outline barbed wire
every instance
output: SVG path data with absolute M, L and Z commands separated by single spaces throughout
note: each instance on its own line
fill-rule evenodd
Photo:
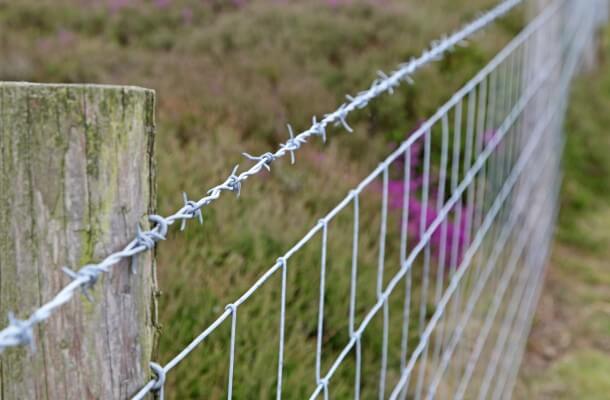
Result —
M 187 194 L 183 193 L 184 206 L 170 216 L 149 215 L 148 220 L 155 225 L 151 230 L 142 230 L 139 225 L 134 239 L 121 250 L 111 254 L 97 264 L 88 264 L 77 270 L 62 268 L 71 281 L 49 301 L 32 313 L 28 318 L 22 320 L 9 313 L 9 325 L 0 332 L 0 352 L 9 347 L 28 345 L 34 350 L 34 340 L 33 327 L 51 317 L 54 312 L 73 298 L 76 292 L 80 290 L 92 302 L 89 290 L 94 286 L 102 273 L 107 273 L 122 260 L 130 258 L 132 271 L 136 270 L 136 256 L 155 247 L 158 242 L 166 239 L 168 227 L 180 220 L 180 230 L 184 230 L 187 221 L 196 218 L 203 224 L 203 215 L 202 208 L 209 205 L 219 198 L 223 192 L 231 192 L 239 196 L 244 182 L 250 177 L 258 174 L 264 169 L 270 171 L 272 163 L 280 158 L 290 155 L 291 163 L 295 163 L 295 152 L 313 136 L 320 136 L 325 143 L 327 126 L 341 126 L 349 132 L 353 131 L 347 121 L 348 115 L 354 111 L 366 107 L 370 101 L 385 93 L 393 94 L 395 90 L 403 81 L 412 84 L 411 75 L 423 66 L 441 59 L 444 54 L 463 43 L 471 36 L 520 4 L 524 0 L 504 0 L 494 8 L 480 16 L 453 34 L 432 42 L 431 46 L 418 57 L 400 65 L 388 75 L 378 70 L 378 78 L 374 80 L 369 88 L 360 92 L 356 96 L 346 95 L 347 102 L 342 104 L 333 112 L 326 114 L 319 122 L 314 115 L 311 127 L 295 136 L 292 127 L 288 125 L 289 139 L 274 152 L 267 152 L 257 156 L 246 153 L 242 153 L 245 158 L 255 162 L 250 168 L 238 174 L 239 165 L 235 166 L 231 173 L 225 181 L 207 191 L 207 195 L 197 201 L 189 200 Z

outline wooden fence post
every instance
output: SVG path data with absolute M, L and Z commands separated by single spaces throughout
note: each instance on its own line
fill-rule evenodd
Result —
M 0 327 L 6 326 L 8 312 L 13 311 L 18 318 L 25 318 L 37 307 L 51 298 L 71 280 L 60 270 L 64 265 L 76 270 L 88 263 L 100 261 L 109 253 L 120 249 L 132 240 L 138 223 L 147 228 L 146 215 L 154 211 L 155 200 L 154 137 L 154 92 L 143 88 L 99 85 L 64 85 L 0 82 Z M 0 397 L 4 399 L 126 399 L 150 378 L 149 362 L 151 358 L 156 334 L 156 281 L 153 253 L 147 252 L 138 257 L 136 274 L 131 273 L 128 261 L 123 261 L 98 281 L 91 293 L 94 301 L 90 302 L 80 294 L 34 330 L 36 349 L 10 348 L 0 354 Z

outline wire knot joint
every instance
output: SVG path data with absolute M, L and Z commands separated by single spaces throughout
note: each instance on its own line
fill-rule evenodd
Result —
M 15 340 L 17 344 L 29 346 L 31 351 L 34 352 L 35 350 L 35 343 L 34 338 L 33 329 L 30 323 L 26 320 L 21 320 L 16 318 L 12 312 L 9 312 L 8 317 L 9 321 L 9 325 L 13 327 L 16 331 L 14 335 Z
M 186 192 L 183 192 L 183 198 L 184 204 L 183 209 L 184 213 L 188 218 L 192 218 L 196 216 L 201 224 L 203 224 L 203 217 L 201 209 L 197 202 L 188 199 Z M 182 219 L 180 229 L 182 232 L 185 228 L 186 224 L 186 219 Z
M 76 271 L 71 270 L 70 268 L 64 267 L 62 269 L 64 273 L 74 280 L 78 280 L 81 279 L 82 281 L 81 289 L 85 297 L 91 302 L 93 302 L 93 299 L 89 291 L 93 288 L 102 272 L 107 272 L 107 269 L 98 265 L 89 264 Z
M 157 394 L 160 400 L 163 400 L 164 395 L 163 391 L 164 387 L 164 384 L 166 380 L 166 373 L 163 367 L 155 362 L 152 362 L 149 364 L 151 369 L 155 375 L 154 384 L 151 388 L 151 392 L 152 391 Z

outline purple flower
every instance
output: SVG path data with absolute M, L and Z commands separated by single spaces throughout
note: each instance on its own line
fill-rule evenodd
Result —
M 171 0 L 155 0 L 154 3 L 157 8 L 163 9 L 169 7 L 171 3 Z
M 75 36 L 73 32 L 66 30 L 63 29 L 58 32 L 57 37 L 58 41 L 60 45 L 65 46 L 70 45 L 75 40 Z
M 432 197 L 429 198 L 427 206 L 423 206 L 421 199 L 422 175 L 418 170 L 421 166 L 422 140 L 418 140 L 410 146 L 410 167 L 411 174 L 408 188 L 405 187 L 405 182 L 401 179 L 388 181 L 388 208 L 392 211 L 402 211 L 404 204 L 404 196 L 408 195 L 408 216 L 407 227 L 408 233 L 411 238 L 410 243 L 414 244 L 422 240 L 422 224 L 424 233 L 440 215 L 436 208 L 437 201 Z M 437 227 L 432 234 L 430 242 L 435 257 L 439 259 L 442 251 L 445 256 L 444 261 L 445 267 L 450 267 L 454 262 L 458 266 L 470 241 L 469 234 L 469 223 L 472 217 L 472 210 L 468 207 L 458 204 L 444 217 L 446 222 Z M 400 171 L 404 168 L 404 159 L 397 161 Z M 435 192 L 434 188 L 435 184 L 431 183 L 429 189 L 430 193 Z M 431 176 L 431 182 L 438 181 L 438 177 Z
M 336 8 L 341 5 L 350 2 L 347 0 L 326 0 L 327 5 L 328 5 L 333 8 Z
M 399 210 L 403 208 L 403 204 L 405 189 L 404 180 L 388 180 L 388 206 L 390 210 Z M 417 192 L 421 185 L 422 181 L 421 175 L 410 179 L 408 191 L 410 200 L 414 197 L 413 195 Z
M 182 9 L 181 14 L 182 20 L 184 25 L 191 25 L 193 21 L 193 12 L 191 8 L 187 7 L 186 7 Z
M 108 0 L 108 5 L 111 12 L 117 12 L 124 8 L 128 6 L 130 2 L 130 0 Z

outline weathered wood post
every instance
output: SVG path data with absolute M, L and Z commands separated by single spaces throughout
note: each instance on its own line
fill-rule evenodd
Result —
M 154 92 L 143 88 L 99 85 L 61 85 L 0 82 L 0 329 L 6 326 L 8 312 L 12 311 L 20 318 L 25 318 L 38 306 L 48 300 L 70 281 L 61 268 L 65 266 L 77 269 L 88 263 L 99 261 L 111 252 L 120 249 L 132 240 L 138 223 L 148 227 L 145 216 L 154 211 L 155 198 L 154 141 Z M 0 397 L 4 399 L 126 399 L 150 378 L 149 366 L 156 328 L 154 255 L 147 251 L 138 257 L 138 271 L 133 275 L 126 260 L 102 277 L 91 292 L 94 301 L 90 302 L 80 294 L 34 330 L 36 351 L 23 347 L 6 349 L 0 356 Z

